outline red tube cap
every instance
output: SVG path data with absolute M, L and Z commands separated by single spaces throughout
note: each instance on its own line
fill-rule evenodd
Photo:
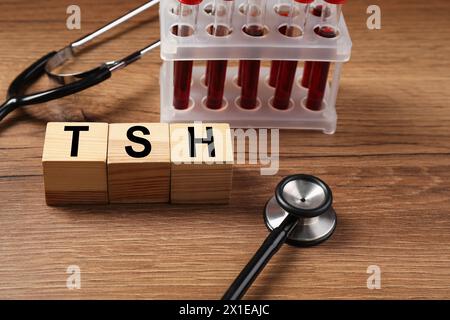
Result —
M 314 0 L 294 0 L 299 3 L 303 3 L 308 4 L 314 2 Z
M 325 2 L 332 4 L 339 5 L 343 4 L 347 1 L 345 0 L 325 0 Z
M 178 0 L 180 3 L 188 5 L 197 5 L 201 3 L 203 1 L 201 0 Z

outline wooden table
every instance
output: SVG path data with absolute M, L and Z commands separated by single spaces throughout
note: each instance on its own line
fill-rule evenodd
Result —
M 281 167 L 277 176 L 261 176 L 258 165 L 236 165 L 231 205 L 227 206 L 116 205 L 55 208 L 47 207 L 44 198 L 41 156 L 46 122 L 77 120 L 115 122 L 159 121 L 159 91 L 158 76 L 160 61 L 157 51 L 130 68 L 114 75 L 113 80 L 81 94 L 16 113 L 0 125 L 0 298 L 63 298 L 218 299 L 267 235 L 262 218 L 262 209 L 278 181 L 285 175 L 301 172 L 319 175 L 333 187 L 339 224 L 333 239 L 320 246 L 302 250 L 285 245 L 247 294 L 250 299 L 435 298 L 450 298 L 450 91 L 449 0 L 412 1 L 374 1 L 382 7 L 382 30 L 369 31 L 366 26 L 366 9 L 373 1 L 350 1 L 345 12 L 354 43 L 353 59 L 345 66 L 338 103 L 339 124 L 337 133 L 331 136 L 316 132 L 281 131 Z M 77 1 L 82 10 L 82 30 L 69 31 L 65 28 L 66 8 L 73 2 L 66 0 L 21 1 L 3 1 L 0 6 L 0 92 L 5 92 L 11 80 L 31 62 L 48 51 L 61 47 L 142 2 L 117 0 Z M 132 34 L 117 33 L 113 42 L 106 43 L 83 58 L 81 64 L 92 65 L 104 59 L 118 58 L 158 37 L 157 13 L 150 13 L 134 20 Z M 382 273 L 382 290 L 368 290 L 366 282 L 368 265 L 379 265 Z M 67 290 L 67 267 L 76 264 L 81 268 L 81 290 Z

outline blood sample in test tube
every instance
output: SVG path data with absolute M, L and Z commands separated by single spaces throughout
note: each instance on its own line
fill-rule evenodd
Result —
M 303 71 L 302 79 L 301 81 L 301 85 L 305 88 L 309 88 L 309 85 L 311 77 L 311 71 L 313 63 L 313 61 L 305 61 Z
M 192 75 L 193 61 L 174 61 L 174 95 L 173 104 L 174 108 L 181 110 L 187 109 L 189 106 Z M 197 21 L 199 9 L 199 5 L 203 0 L 179 0 L 177 11 L 178 17 L 178 23 L 174 28 L 173 32 L 176 36 L 183 37 L 191 36 L 195 33 L 197 26 Z
M 245 61 L 244 60 L 240 60 L 239 63 L 238 75 L 237 80 L 237 84 L 240 88 L 242 85 L 242 75 L 244 68 Z
M 275 93 L 272 104 L 274 108 L 282 110 L 289 109 L 290 99 L 297 69 L 298 61 L 282 61 L 279 66 L 279 70 Z M 309 7 L 313 0 L 290 0 L 292 1 L 289 13 L 289 19 L 283 34 L 288 37 L 299 37 L 303 34 L 309 13 Z
M 313 63 L 313 61 L 305 61 L 304 66 L 302 79 L 301 81 L 301 85 L 305 88 L 309 88 L 309 85 L 311 77 L 311 71 Z M 323 5 L 325 1 L 323 0 L 316 0 L 314 4 L 312 6 L 311 4 L 310 14 L 317 17 L 321 17 L 322 13 Z M 327 16 L 327 18 L 330 14 L 330 13 L 328 8 L 325 8 Z
M 210 69 L 210 65 L 211 61 L 208 60 L 206 64 L 205 71 L 204 83 L 207 87 L 208 86 L 209 76 Z
M 313 62 L 311 70 L 311 75 L 308 95 L 306 103 L 306 107 L 311 110 L 321 110 L 325 93 L 328 77 L 330 66 L 330 62 Z M 317 35 L 329 39 L 336 38 L 338 35 L 338 25 L 341 17 L 342 7 L 346 0 L 325 0 L 325 1 L 322 7 L 322 13 L 318 27 L 314 30 Z
M 241 64 L 241 89 L 240 106 L 245 109 L 255 109 L 258 105 L 258 99 L 257 101 L 260 67 L 260 60 L 244 60 Z M 266 4 L 266 0 L 248 0 L 246 15 L 247 19 L 243 31 L 248 35 L 254 37 L 260 37 L 264 35 L 264 23 Z
M 244 66 L 244 60 L 240 60 L 239 63 L 238 73 L 237 80 L 237 84 L 240 88 L 242 84 L 242 74 Z M 245 0 L 241 6 L 239 6 L 239 12 L 245 15 L 247 14 L 248 3 L 248 0 Z
M 282 17 L 289 17 L 290 9 L 291 7 L 290 0 L 278 0 L 276 5 L 275 5 L 274 9 L 277 14 Z M 279 60 L 273 60 L 271 63 L 270 73 L 268 82 L 271 87 L 276 87 L 276 84 L 278 76 L 279 69 L 281 61 Z
M 268 82 L 271 87 L 276 87 L 277 83 L 278 77 L 281 61 L 279 60 L 273 60 L 271 63 L 270 71 L 269 80 Z
M 207 75 L 206 73 L 208 88 L 208 92 L 206 102 L 206 107 L 210 109 L 219 109 L 222 107 L 228 60 L 215 60 L 213 61 L 209 61 L 207 67 Z M 232 27 L 232 18 L 234 11 L 234 0 L 215 0 L 214 5 L 214 13 L 215 19 L 210 31 L 211 35 L 215 37 L 223 37 L 230 34 Z

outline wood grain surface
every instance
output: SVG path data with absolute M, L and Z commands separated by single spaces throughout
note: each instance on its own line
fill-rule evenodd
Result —
M 262 217 L 262 209 L 281 177 L 300 172 L 318 175 L 333 187 L 339 222 L 334 238 L 320 246 L 303 250 L 286 246 L 274 258 L 248 293 L 249 299 L 309 299 L 450 298 L 450 39 L 449 0 L 350 1 L 344 10 L 354 43 L 352 61 L 345 65 L 338 102 L 339 124 L 337 134 L 330 136 L 315 132 L 281 131 L 280 172 L 275 176 L 261 176 L 258 165 L 236 165 L 230 206 L 117 205 L 52 208 L 45 205 L 41 159 L 46 121 L 159 122 L 159 55 L 156 51 L 140 62 L 114 75 L 112 80 L 81 94 L 17 112 L 0 124 L 0 298 L 63 298 L 213 299 L 221 296 L 267 234 Z M 69 31 L 65 27 L 66 9 L 72 0 L 2 0 L 0 4 L 0 92 L 5 92 L 12 79 L 34 60 L 47 52 L 61 47 L 142 2 L 116 0 L 76 1 L 82 10 L 82 30 Z M 115 33 L 114 41 L 102 44 L 86 54 L 78 65 L 83 67 L 127 55 L 131 50 L 142 47 L 159 36 L 157 13 L 150 13 L 133 20 L 130 34 L 123 29 Z M 366 28 L 366 9 L 371 4 L 379 4 L 382 10 L 382 30 L 371 31 Z M 382 272 L 382 290 L 368 290 L 366 285 L 368 265 L 378 265 Z M 77 264 L 81 269 L 81 290 L 68 290 L 66 268 Z

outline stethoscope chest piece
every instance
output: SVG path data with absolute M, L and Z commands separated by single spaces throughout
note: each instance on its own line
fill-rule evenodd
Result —
M 274 195 L 267 203 L 264 210 L 265 223 L 271 232 L 261 246 L 223 296 L 223 300 L 234 300 L 241 299 L 253 282 L 269 261 L 286 242 L 293 245 L 304 247 L 316 245 L 328 239 L 334 232 L 337 221 L 336 214 L 332 207 L 333 199 L 331 189 L 320 179 L 311 175 L 297 174 L 284 178 L 278 185 Z
M 330 188 L 322 181 L 314 176 L 306 175 L 294 175 L 282 180 L 277 187 L 276 194 L 267 203 L 264 211 L 265 223 L 269 230 L 276 229 L 290 214 L 298 218 L 298 223 L 289 235 L 287 242 L 292 245 L 300 246 L 304 247 L 316 245 L 328 239 L 333 233 L 336 227 L 337 221 L 336 214 L 332 206 L 332 194 Z

